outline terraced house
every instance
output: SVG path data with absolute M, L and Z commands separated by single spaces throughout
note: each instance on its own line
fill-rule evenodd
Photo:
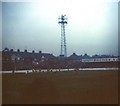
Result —
M 89 68 L 96 67 L 118 67 L 119 57 L 120 56 L 106 55 L 96 55 L 90 56 L 87 54 L 82 55 L 78 55 L 75 53 L 74 53 L 68 57 L 61 56 L 54 56 L 53 54 L 47 53 L 42 53 L 42 51 L 39 51 L 38 53 L 33 50 L 32 52 L 28 52 L 27 50 L 21 51 L 18 48 L 15 52 L 13 49 L 9 50 L 10 49 L 6 48 L 2 51 L 2 70 L 24 70 L 29 69 L 52 69 L 50 68 L 58 69 L 75 68 L 84 68 L 91 67 Z

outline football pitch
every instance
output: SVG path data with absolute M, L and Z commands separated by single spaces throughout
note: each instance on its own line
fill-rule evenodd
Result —
M 55 72 L 43 72 L 37 73 L 39 72 L 34 73 L 22 74 L 3 74 L 2 77 L 2 100 L 3 104 L 117 104 L 118 102 L 118 71 L 101 71 L 103 70 L 97 71 L 92 71 L 88 70 L 90 71 L 75 71 Z

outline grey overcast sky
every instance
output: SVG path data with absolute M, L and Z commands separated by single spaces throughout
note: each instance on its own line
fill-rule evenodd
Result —
M 99 54 L 103 54 L 118 55 L 118 4 L 117 0 L 40 0 L 36 0 L 33 2 L 2 2 L 2 49 L 7 48 L 16 50 L 19 49 L 23 52 L 25 48 L 26 49 L 31 52 L 34 49 L 37 53 L 40 49 L 43 53 L 44 52 L 52 53 L 57 56 L 60 54 L 60 43 L 61 39 L 60 34 L 60 26 L 58 23 L 58 17 L 63 14 L 63 15 L 66 14 L 68 18 L 68 23 L 66 27 L 67 52 L 68 56 L 72 54 L 74 52 L 79 55 L 86 53 L 89 55 Z

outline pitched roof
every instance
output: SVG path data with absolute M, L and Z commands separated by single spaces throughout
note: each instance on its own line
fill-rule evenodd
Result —
M 76 55 L 76 53 L 74 53 L 67 58 L 71 60 L 76 60 L 80 59 L 80 56 Z
M 21 52 L 11 51 L 13 52 L 9 51 L 5 51 L 7 52 L 3 52 L 3 57 L 8 58 L 10 59 L 13 54 L 19 57 L 24 58 L 35 59 L 33 58 L 40 59 L 41 59 L 42 56 L 46 57 L 44 58 L 52 59 L 56 58 L 53 54 L 47 53 L 35 53 L 25 52 Z

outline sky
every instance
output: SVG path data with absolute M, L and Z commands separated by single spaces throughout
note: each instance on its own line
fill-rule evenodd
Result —
M 66 15 L 68 19 L 68 23 L 65 28 L 66 30 L 67 56 L 71 55 L 73 53 L 77 53 L 75 54 L 79 55 L 87 53 L 89 55 L 99 54 L 118 55 L 118 1 L 116 0 L 41 0 L 37 1 L 37 0 L 32 1 L 16 2 L 13 0 L 15 2 L 8 2 L 8 0 L 5 1 L 7 2 L 2 2 L 2 49 L 7 48 L 16 50 L 19 49 L 23 51 L 26 49 L 31 52 L 34 49 L 36 53 L 37 52 L 41 51 L 45 53 L 51 53 L 55 55 L 56 56 L 60 55 L 61 29 L 60 25 L 58 23 L 58 17 L 62 15 Z

